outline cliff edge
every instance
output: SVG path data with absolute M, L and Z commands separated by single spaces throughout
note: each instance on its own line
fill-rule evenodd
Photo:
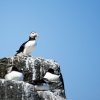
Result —
M 7 58 L 5 57 L 0 59 L 0 100 L 66 100 L 66 98 L 65 94 L 63 78 L 61 73 L 60 66 L 56 61 L 48 59 L 41 58 L 25 57 L 21 58 L 23 57 L 17 58 L 19 57 L 11 57 Z M 24 77 L 23 81 L 7 80 L 6 81 L 5 76 L 8 72 L 8 68 L 9 69 L 12 67 L 16 67 L 22 74 L 23 72 Z M 45 80 L 45 84 L 41 83 L 45 77 L 44 77 L 48 71 L 49 69 L 53 69 L 55 75 L 58 76 L 59 80 L 57 81 L 52 81 L 52 82 L 49 80 Z

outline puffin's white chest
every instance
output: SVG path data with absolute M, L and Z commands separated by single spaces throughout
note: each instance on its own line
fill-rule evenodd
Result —
M 48 79 L 48 80 L 53 82 L 58 81 L 61 79 L 59 77 L 61 76 L 57 75 L 47 72 L 44 77 L 44 78 Z
M 28 41 L 25 45 L 25 47 L 23 53 L 26 55 L 30 55 L 35 47 L 36 45 L 36 41 L 35 40 L 33 41 Z
M 22 73 L 15 71 L 13 71 L 11 72 L 6 75 L 5 74 L 5 79 L 10 80 L 23 81 L 24 76 L 23 75 Z

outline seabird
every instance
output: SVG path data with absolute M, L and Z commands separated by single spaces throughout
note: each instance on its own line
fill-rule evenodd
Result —
M 43 79 L 47 80 L 48 84 L 52 84 L 52 85 L 56 83 L 57 85 L 54 88 L 61 88 L 64 89 L 64 81 L 63 80 L 62 74 L 60 73 L 58 75 L 57 74 L 55 74 L 54 70 L 52 68 L 48 69 L 48 70 L 44 76 Z M 65 95 L 65 92 L 64 92 L 64 95 Z M 52 86 L 51 86 L 52 87 Z M 51 89 L 52 89 L 52 88 Z
M 46 91 L 51 89 L 50 85 L 51 83 L 55 83 L 60 82 L 61 78 L 60 80 L 60 75 L 57 75 L 55 74 L 53 69 L 51 67 L 46 73 L 43 78 L 43 79 L 38 80 L 34 80 L 33 79 L 32 84 L 35 85 L 35 89 L 39 91 L 42 91 L 40 90 L 45 91 Z
M 36 45 L 36 38 L 38 37 L 38 33 L 34 32 L 31 32 L 29 38 L 29 40 L 25 42 L 20 46 L 19 50 L 15 51 L 18 52 L 14 55 L 17 56 L 31 56 L 31 54 Z
M 56 82 L 60 81 L 60 75 L 57 75 L 55 74 L 53 69 L 51 67 L 46 73 L 44 77 L 43 78 L 51 82 Z
M 39 80 L 40 79 L 36 80 L 32 80 L 31 84 L 35 85 L 39 85 L 45 83 L 49 84 L 49 83 L 61 81 L 61 75 L 58 75 L 54 74 L 54 71 L 51 67 L 46 73 L 43 78 Z
M 11 71 L 5 75 L 5 79 L 8 80 L 23 81 L 24 76 L 22 72 L 19 71 L 16 67 L 12 67 Z

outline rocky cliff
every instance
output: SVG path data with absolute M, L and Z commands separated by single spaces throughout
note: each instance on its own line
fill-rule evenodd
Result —
M 12 57 L 8 58 L 1 58 L 0 61 L 0 100 L 66 100 L 66 98 L 64 88 L 63 79 L 60 68 L 59 64 L 53 60 L 50 60 L 41 58 L 25 57 L 21 58 L 15 57 Z M 16 67 L 24 75 L 24 79 L 23 81 L 7 80 L 6 81 L 5 76 L 8 72 L 11 67 Z M 43 84 L 42 82 L 41 84 L 41 80 L 43 81 L 45 75 L 51 67 L 53 69 L 55 74 L 58 75 L 60 80 L 55 82 L 51 82 L 47 80 L 46 79 L 47 83 Z

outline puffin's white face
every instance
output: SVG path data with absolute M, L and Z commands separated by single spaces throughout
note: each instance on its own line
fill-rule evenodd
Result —
M 38 33 L 34 32 L 31 32 L 30 35 L 31 38 L 35 38 L 38 37 Z

